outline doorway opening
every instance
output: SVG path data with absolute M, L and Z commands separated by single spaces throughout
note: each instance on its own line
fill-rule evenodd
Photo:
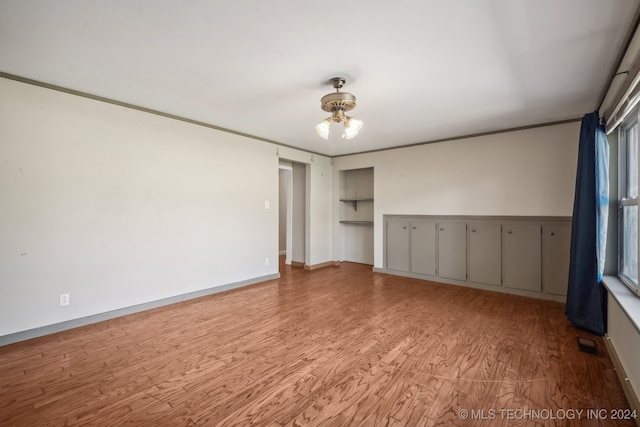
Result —
M 301 163 L 281 159 L 279 165 L 279 239 L 278 248 L 280 257 L 284 257 L 284 264 L 296 267 L 305 267 L 307 258 L 306 242 L 307 218 L 307 171 L 308 165 Z

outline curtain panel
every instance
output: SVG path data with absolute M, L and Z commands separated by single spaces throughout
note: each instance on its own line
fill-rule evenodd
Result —
M 602 336 L 606 330 L 606 293 L 601 283 L 604 267 L 608 212 L 608 178 L 609 148 L 604 129 L 600 122 L 598 113 L 594 112 L 583 116 L 580 134 L 571 237 L 571 245 L 568 290 L 566 304 L 566 313 L 569 321 L 577 327 Z

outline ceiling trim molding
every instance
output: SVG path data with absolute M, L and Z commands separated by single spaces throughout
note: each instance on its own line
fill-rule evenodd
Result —
M 398 149 L 421 146 L 430 144 L 446 142 L 473 138 L 517 131 L 564 124 L 582 121 L 582 117 L 577 118 L 569 119 L 523 126 L 498 130 L 458 136 L 445 138 L 423 142 L 409 144 L 392 147 L 378 149 L 333 156 L 332 158 L 344 157 L 354 155 L 374 153 Z
M 108 98 L 56 85 L 43 82 L 12 74 L 0 71 L 0 78 L 4 78 L 11 80 L 73 95 L 126 108 L 192 124 L 256 140 L 320 156 L 331 158 L 330 155 L 312 151 L 289 145 L 280 142 L 257 136 L 221 127 L 207 123 L 172 114 Z

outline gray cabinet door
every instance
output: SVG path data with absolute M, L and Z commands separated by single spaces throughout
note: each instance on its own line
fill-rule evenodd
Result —
M 543 289 L 545 293 L 559 295 L 566 295 L 568 283 L 571 231 L 570 225 L 549 225 L 543 226 L 542 235 L 542 269 Z
M 410 232 L 408 220 L 400 220 L 390 219 L 386 221 L 386 269 L 408 272 L 410 271 L 410 246 L 409 242 Z
M 436 275 L 436 229 L 437 223 L 434 221 L 411 221 L 411 272 L 413 273 L 434 276 Z
M 542 287 L 541 284 L 541 226 L 538 224 L 507 224 L 503 225 L 503 268 L 504 286 L 515 289 L 520 289 L 540 292 Z
M 453 222 L 440 222 L 438 225 L 438 276 L 445 278 L 466 281 L 466 255 L 467 251 L 466 246 L 466 224 Z
M 501 224 L 487 224 L 471 223 L 468 225 L 469 233 L 469 280 L 473 282 L 499 286 L 501 285 L 501 259 L 502 255 L 501 248 Z

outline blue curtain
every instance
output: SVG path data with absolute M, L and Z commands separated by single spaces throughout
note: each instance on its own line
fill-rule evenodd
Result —
M 604 266 L 608 213 L 608 178 L 609 148 L 603 127 L 600 123 L 598 112 L 584 115 L 581 125 L 571 237 L 571 248 L 568 290 L 566 304 L 566 313 L 570 322 L 576 326 L 602 336 L 606 329 L 606 293 L 601 284 Z

